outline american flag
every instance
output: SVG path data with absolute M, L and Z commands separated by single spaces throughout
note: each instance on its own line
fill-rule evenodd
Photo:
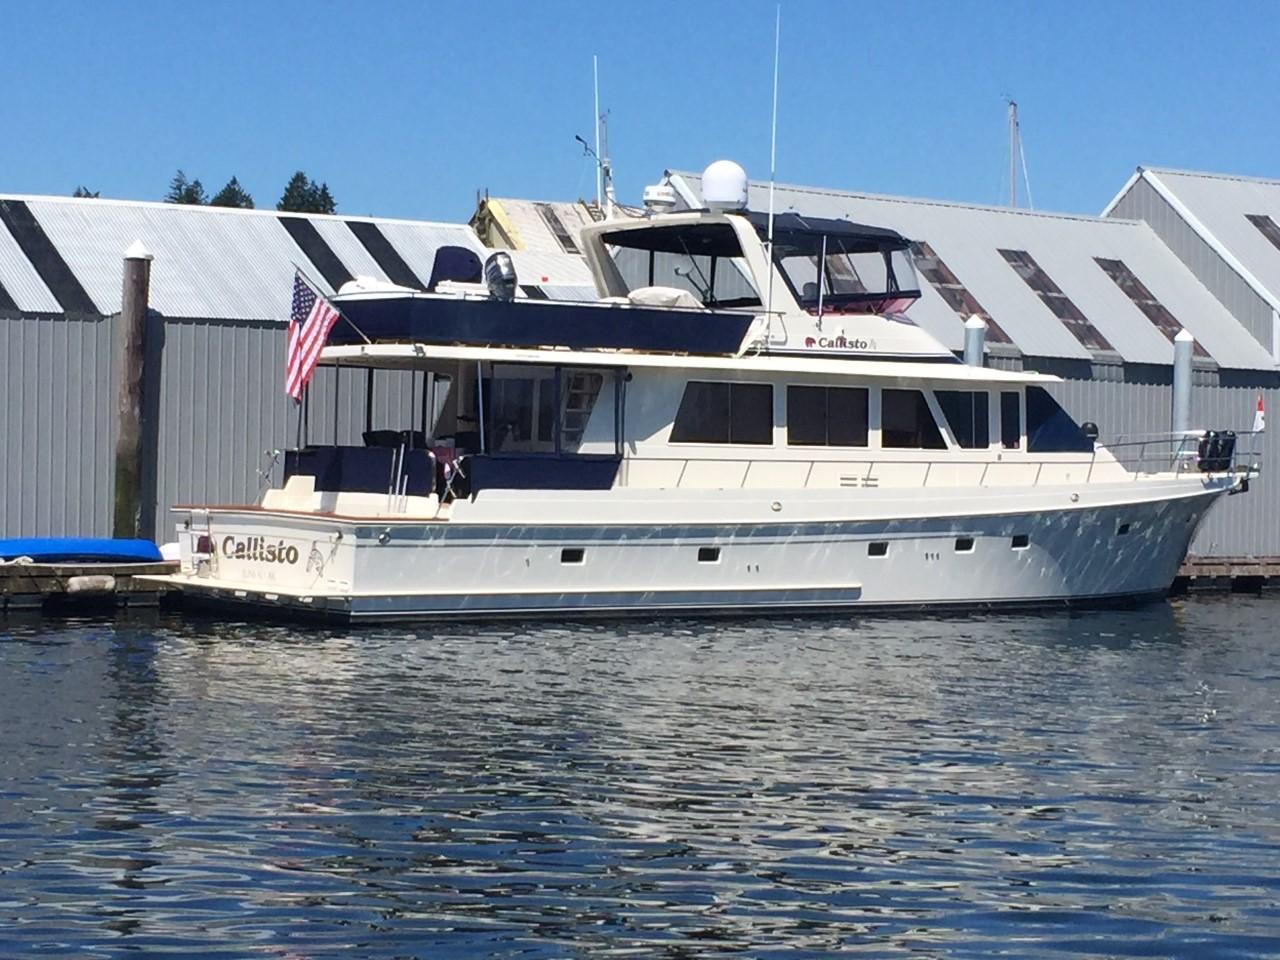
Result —
M 330 331 L 339 317 L 338 311 L 312 289 L 299 273 L 295 273 L 290 321 L 289 320 L 286 377 L 286 393 L 295 400 L 300 400 L 304 388 L 311 376 Z

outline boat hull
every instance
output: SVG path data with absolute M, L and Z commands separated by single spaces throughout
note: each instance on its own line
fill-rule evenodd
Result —
M 1103 603 L 1160 596 L 1170 587 L 1201 518 L 1225 488 L 1198 488 L 1184 495 L 1048 510 L 1019 510 L 985 515 L 707 523 L 593 524 L 558 522 L 377 522 L 245 510 L 210 513 L 208 524 L 215 555 L 167 581 L 194 600 L 250 606 L 290 616 L 305 614 L 356 621 L 483 617 L 758 613 L 877 609 L 929 610 Z

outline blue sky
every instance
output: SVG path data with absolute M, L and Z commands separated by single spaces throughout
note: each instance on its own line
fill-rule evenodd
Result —
M 457 221 L 470 216 L 477 190 L 544 200 L 593 195 L 594 173 L 573 136 L 592 138 L 591 57 L 597 54 L 620 200 L 632 201 L 667 168 L 698 170 L 717 157 L 736 158 L 754 178 L 767 178 L 775 2 L 704 3 L 470 2 L 60 3 L 5 0 L 5 95 L 0 102 L 8 142 L 0 157 L 0 192 L 68 194 L 80 183 L 111 197 L 159 200 L 178 167 L 214 190 L 235 174 L 261 207 L 273 207 L 290 173 L 299 168 L 330 185 L 342 212 Z M 935 2 L 849 3 L 783 0 L 778 181 L 991 204 L 1007 195 L 1004 95 L 1017 99 L 1036 208 L 1096 214 L 1139 163 L 1280 178 L 1280 64 L 1274 3 Z

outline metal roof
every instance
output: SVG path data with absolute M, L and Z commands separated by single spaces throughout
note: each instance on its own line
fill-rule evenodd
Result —
M 1088 360 L 1093 356 L 1000 254 L 1001 249 L 1027 251 L 1115 349 L 1124 361 L 1167 365 L 1172 362 L 1172 343 L 1104 272 L 1093 258 L 1120 259 L 1223 368 L 1272 369 L 1271 357 L 1162 242 L 1147 223 L 780 185 L 774 192 L 775 209 L 892 228 L 913 240 L 926 241 L 1025 355 Z M 921 278 L 922 296 L 908 315 L 953 350 L 963 347 L 963 321 L 925 278 Z M 700 205 L 700 179 L 697 174 L 670 172 L 671 183 L 688 205 Z M 752 182 L 747 203 L 752 210 L 768 210 L 768 184 Z
M 510 226 L 516 231 L 520 248 L 527 251 L 561 255 L 572 252 L 565 248 L 548 222 L 546 217 L 551 216 L 562 225 L 572 242 L 577 245 L 581 228 L 595 222 L 585 202 L 545 202 L 513 198 L 487 198 L 490 204 L 499 204 Z
M 1227 251 L 1238 264 L 1244 279 L 1275 307 L 1280 304 L 1280 251 L 1248 217 L 1267 217 L 1280 226 L 1280 181 L 1218 174 L 1157 168 L 1140 168 L 1120 196 L 1127 192 L 1134 180 L 1141 178 L 1175 206 L 1191 227 L 1216 249 Z
M 48 273 L 47 253 L 59 257 L 102 315 L 120 311 L 123 252 L 137 240 L 153 255 L 150 307 L 169 317 L 237 320 L 286 319 L 295 263 L 325 292 L 332 292 L 332 287 L 281 222 L 281 215 L 308 220 L 319 239 L 349 274 L 392 280 L 349 224 L 370 224 L 424 284 L 429 280 L 436 251 L 442 245 L 461 245 L 484 257 L 489 254 L 468 225 L 379 218 L 313 215 L 143 202 L 13 195 L 0 195 L 0 204 L 29 213 L 52 247 L 42 251 L 0 222 L 0 284 L 21 311 L 63 312 L 58 293 L 41 277 Z M 517 269 L 531 282 L 595 290 L 581 257 L 549 253 L 516 255 Z

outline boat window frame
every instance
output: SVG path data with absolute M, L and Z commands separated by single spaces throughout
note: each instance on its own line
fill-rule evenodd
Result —
M 785 387 L 785 421 L 786 438 L 784 446 L 789 449 L 793 448 L 823 450 L 864 450 L 872 448 L 873 422 L 873 394 L 879 389 L 870 385 L 853 385 L 827 384 L 807 382 L 786 382 Z M 830 390 L 862 391 L 865 395 L 864 443 L 857 444 L 832 443 L 830 439 L 831 430 L 830 409 Z M 823 443 L 792 442 L 791 437 L 792 419 L 791 415 L 792 407 L 791 389 L 821 389 L 826 391 L 823 426 L 826 439 Z
M 998 410 L 999 422 L 999 437 L 1001 449 L 1020 451 L 1025 449 L 1025 404 L 1024 391 L 1021 387 L 1014 389 L 1000 389 L 999 394 Z M 1005 401 L 1005 397 L 1014 397 L 1017 404 L 1017 434 L 1013 443 L 1009 443 L 1009 435 L 1006 428 L 1008 421 Z
M 944 387 L 934 386 L 930 392 L 945 425 L 948 439 L 953 449 L 965 451 L 977 451 L 990 450 L 992 446 L 991 415 L 992 407 L 990 390 L 984 387 L 969 389 L 958 385 Z M 982 446 L 977 444 L 966 446 L 961 441 L 943 403 L 941 394 L 969 394 L 975 399 L 981 395 L 985 400 L 985 418 L 973 418 L 973 427 L 985 433 L 988 442 Z
M 957 449 L 944 417 L 937 405 L 936 398 L 932 396 L 933 387 L 923 386 L 878 387 L 877 421 L 879 449 L 897 451 L 948 451 Z M 884 423 L 885 394 L 890 393 L 916 393 L 923 399 L 925 408 L 932 419 L 933 426 L 941 442 L 941 446 L 885 444 Z
M 710 379 L 691 377 L 685 381 L 667 433 L 667 445 L 686 447 L 706 446 L 719 448 L 724 447 L 741 447 L 758 449 L 776 447 L 776 383 L 772 381 L 733 379 Z M 726 427 L 729 440 L 675 440 L 675 434 L 679 418 L 690 389 L 694 384 L 716 386 L 725 386 L 729 388 L 728 404 L 729 414 Z M 768 441 L 733 441 L 733 428 L 732 410 L 734 386 L 763 387 L 769 391 Z

